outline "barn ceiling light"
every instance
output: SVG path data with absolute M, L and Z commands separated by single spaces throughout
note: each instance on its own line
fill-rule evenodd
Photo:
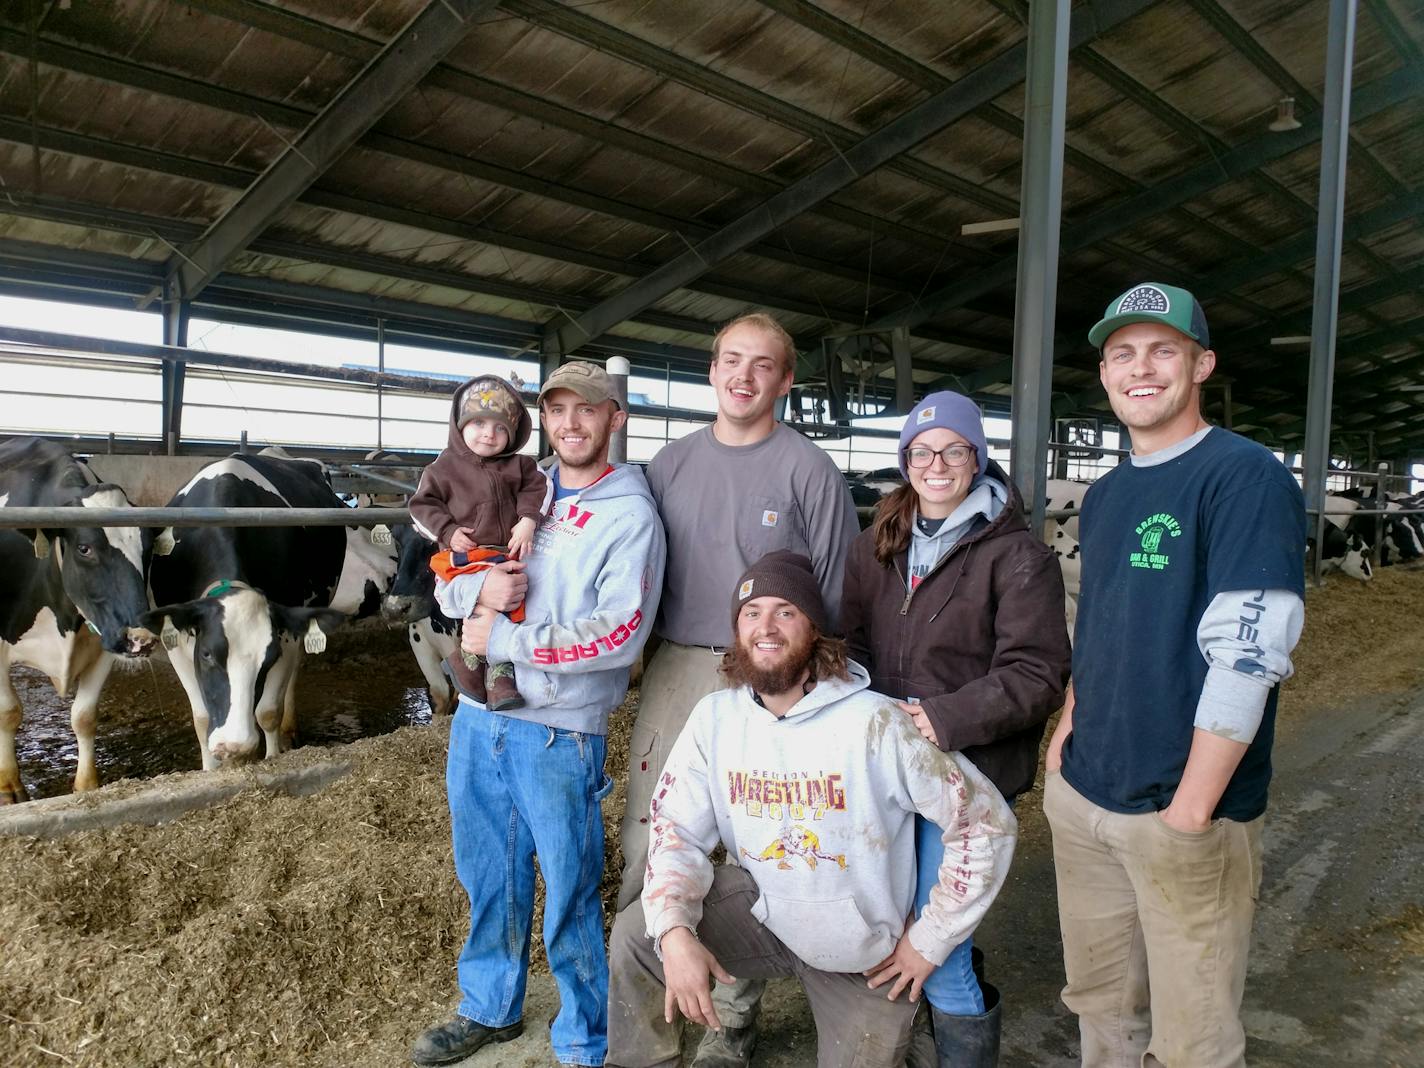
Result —
M 1021 226 L 1019 217 L 962 224 L 961 229 L 962 236 L 968 236 L 987 233 L 1016 230 Z
M 1269 124 L 1268 129 L 1274 132 L 1288 132 L 1301 128 L 1301 123 L 1295 118 L 1295 101 L 1293 97 L 1285 96 L 1277 102 L 1275 119 Z

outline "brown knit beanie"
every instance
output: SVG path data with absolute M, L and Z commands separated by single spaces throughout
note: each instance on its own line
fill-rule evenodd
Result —
M 476 418 L 485 418 L 501 424 L 505 427 L 511 446 L 515 440 L 519 424 L 520 404 L 503 382 L 494 378 L 481 378 L 473 381 L 465 391 L 456 430 L 461 430 Z
M 732 627 L 735 635 L 741 606 L 749 600 L 762 597 L 777 597 L 794 605 L 806 615 L 821 633 L 827 633 L 828 620 L 818 583 L 810 559 L 804 555 L 788 551 L 776 551 L 766 555 L 743 574 L 734 593 L 732 604 Z

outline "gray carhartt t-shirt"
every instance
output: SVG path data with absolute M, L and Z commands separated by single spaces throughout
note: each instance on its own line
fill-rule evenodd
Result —
M 784 424 L 777 424 L 770 436 L 752 445 L 728 446 L 718 441 L 709 426 L 668 444 L 652 460 L 646 475 L 667 533 L 667 567 L 657 631 L 665 639 L 687 645 L 724 646 L 731 643 L 731 606 L 735 583 L 750 565 L 772 550 L 792 550 L 811 558 L 833 628 L 837 628 L 846 553 L 859 528 L 846 480 L 827 453 Z

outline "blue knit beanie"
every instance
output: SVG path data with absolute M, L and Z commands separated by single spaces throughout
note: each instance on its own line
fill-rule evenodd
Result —
M 957 434 L 976 448 L 978 471 L 981 476 L 987 469 L 989 458 L 981 414 L 976 404 L 966 396 L 950 391 L 940 391 L 927 396 L 912 410 L 900 432 L 898 456 L 899 469 L 903 477 L 908 478 L 905 450 L 913 439 L 926 430 L 934 428 L 945 428 Z

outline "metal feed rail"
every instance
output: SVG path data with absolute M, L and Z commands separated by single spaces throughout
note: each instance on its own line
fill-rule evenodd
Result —
M 0 528 L 145 527 L 240 527 L 347 526 L 405 525 L 412 521 L 406 508 L 280 508 L 272 507 L 238 508 L 87 508 L 80 506 L 52 506 L 48 507 L 0 507 Z

